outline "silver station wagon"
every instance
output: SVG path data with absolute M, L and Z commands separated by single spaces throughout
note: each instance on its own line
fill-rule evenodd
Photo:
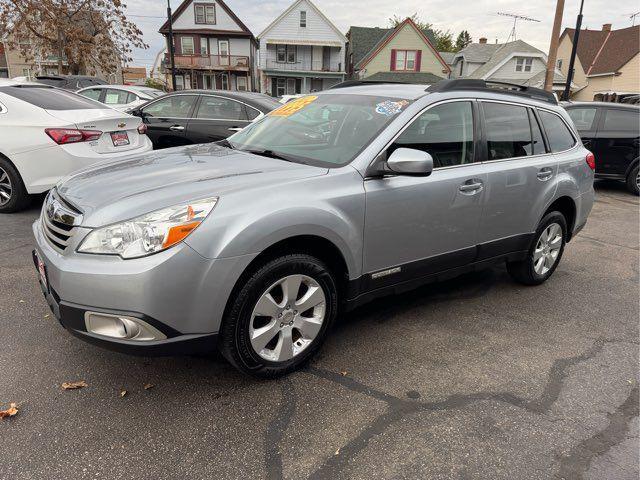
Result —
M 472 80 L 446 80 L 432 86 L 352 83 L 291 101 L 222 142 L 169 149 L 87 169 L 62 181 L 47 196 L 40 219 L 32 226 L 38 246 L 33 254 L 44 296 L 62 325 L 80 338 L 105 347 L 141 355 L 202 352 L 218 348 L 236 368 L 254 375 L 269 377 L 293 371 L 318 351 L 337 315 L 371 299 L 504 261 L 514 280 L 531 286 L 543 283 L 554 273 L 566 245 L 584 225 L 593 203 L 594 156 L 582 145 L 570 119 L 552 95 L 537 89 Z

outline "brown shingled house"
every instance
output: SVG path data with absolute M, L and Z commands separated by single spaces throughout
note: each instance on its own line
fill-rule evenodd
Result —
M 604 24 L 601 30 L 593 30 L 585 29 L 580 31 L 573 82 L 581 88 L 572 96 L 572 100 L 587 101 L 593 100 L 620 101 L 626 96 L 640 93 L 640 25 L 616 30 L 611 30 L 611 24 Z M 566 76 L 569 63 L 573 40 L 575 36 L 575 29 L 566 28 L 561 35 L 558 53 L 558 69 Z

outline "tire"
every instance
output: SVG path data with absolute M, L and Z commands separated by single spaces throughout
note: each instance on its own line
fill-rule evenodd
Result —
M 639 170 L 640 164 L 636 164 L 635 168 L 632 168 L 627 177 L 626 182 L 627 189 L 634 195 L 640 195 L 640 175 Z
M 30 204 L 31 198 L 25 189 L 24 184 L 19 174 L 11 162 L 0 155 L 0 213 L 13 213 L 24 209 Z
M 321 346 L 337 314 L 338 306 L 338 296 L 335 278 L 329 268 L 321 260 L 306 254 L 288 254 L 267 261 L 242 278 L 233 293 L 220 329 L 220 350 L 224 357 L 240 371 L 257 377 L 274 378 L 296 370 L 313 356 Z M 306 310 L 301 309 L 321 300 L 325 300 Z M 297 288 L 296 294 L 285 294 L 285 288 L 292 291 Z
M 535 233 L 534 238 L 524 260 L 515 262 L 507 262 L 507 269 L 513 280 L 526 285 L 538 285 L 543 283 L 553 274 L 561 259 L 565 247 L 568 230 L 566 220 L 563 214 L 556 210 L 547 214 L 541 221 Z M 550 242 L 546 242 L 545 238 L 549 233 L 553 235 Z M 547 249 L 543 247 L 548 243 Z M 554 241 L 559 234 L 559 239 Z M 558 246 L 559 241 L 559 248 L 553 248 Z

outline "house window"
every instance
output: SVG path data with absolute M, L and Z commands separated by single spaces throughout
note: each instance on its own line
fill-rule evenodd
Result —
M 400 71 L 417 71 L 417 61 L 416 63 L 417 56 L 417 51 L 413 50 L 396 50 L 395 70 Z
M 286 46 L 282 45 L 277 45 L 276 50 L 276 61 L 280 63 L 282 63 L 286 62 Z
M 529 57 L 517 57 L 516 60 L 516 69 L 515 67 L 516 72 L 531 72 L 532 68 L 532 64 L 533 58 Z
M 218 47 L 219 55 L 224 56 L 228 56 L 229 54 L 229 42 L 226 40 L 219 40 L 218 45 Z
M 562 68 L 563 60 L 561 59 L 557 59 L 556 66 L 556 68 L 560 70 Z
M 247 77 L 239 76 L 236 80 L 237 86 L 237 90 L 240 91 L 246 91 L 247 89 Z
M 464 60 L 460 60 L 459 75 L 459 77 L 462 77 L 463 74 Z
M 194 46 L 193 37 L 181 37 L 181 53 L 184 55 L 193 55 L 194 53 Z
M 284 78 L 277 78 L 276 81 L 276 96 L 281 97 L 286 94 L 286 79 Z
M 200 54 L 205 56 L 208 55 L 208 39 L 206 38 L 201 38 L 200 41 Z
M 294 45 L 288 45 L 286 46 L 287 58 L 287 63 L 296 63 L 296 53 L 297 55 L 296 46 Z
M 211 5 L 195 4 L 195 24 L 216 24 L 215 5 Z
M 306 11 L 300 11 L 300 27 L 306 28 Z
M 288 78 L 287 81 L 287 94 L 292 95 L 296 94 L 296 79 L 294 78 Z
M 175 80 L 176 80 L 176 84 L 174 90 L 184 90 L 184 77 L 180 75 L 176 75 Z
M 227 74 L 222 74 L 221 78 L 222 90 L 229 90 L 229 79 Z

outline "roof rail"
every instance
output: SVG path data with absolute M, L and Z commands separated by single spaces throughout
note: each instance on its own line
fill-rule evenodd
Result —
M 356 86 L 370 85 L 391 84 L 406 84 L 406 82 L 394 81 L 367 80 L 347 80 L 332 86 L 328 89 L 336 89 L 349 87 Z
M 552 93 L 544 90 L 527 86 L 511 83 L 496 81 L 477 79 L 446 79 L 428 87 L 425 91 L 432 93 L 435 92 L 441 92 L 467 90 L 489 90 L 493 93 L 500 93 L 520 96 L 529 98 L 556 105 L 558 104 L 556 96 Z

